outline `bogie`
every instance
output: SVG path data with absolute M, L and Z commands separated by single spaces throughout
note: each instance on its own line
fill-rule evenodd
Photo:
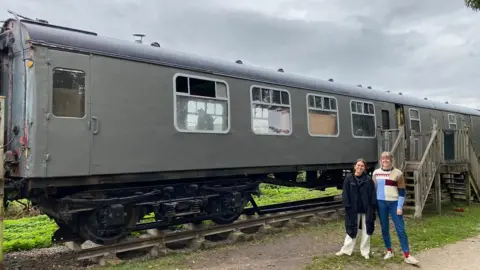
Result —
M 83 241 L 88 240 L 98 244 L 110 244 L 115 243 L 126 237 L 136 230 L 142 230 L 149 228 L 166 229 L 171 226 L 194 222 L 199 222 L 210 219 L 216 223 L 223 224 L 234 222 L 242 213 L 252 194 L 259 194 L 259 182 L 250 180 L 246 178 L 226 181 L 212 181 L 200 183 L 188 182 L 182 184 L 139 187 L 134 188 L 128 187 L 100 190 L 88 190 L 59 198 L 52 197 L 38 201 L 38 206 L 53 218 L 54 218 L 59 226 L 59 231 L 55 237 L 62 242 L 78 238 Z M 152 214 L 153 222 L 139 223 L 147 214 Z M 62 193 L 61 189 L 56 193 L 57 197 Z M 67 230 L 71 235 L 65 236 Z

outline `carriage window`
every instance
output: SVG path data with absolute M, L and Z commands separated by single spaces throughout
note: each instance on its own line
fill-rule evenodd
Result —
M 81 71 L 58 68 L 53 70 L 53 82 L 52 105 L 52 112 L 54 116 L 61 117 L 82 118 L 86 115 L 85 110 L 85 72 Z
M 229 129 L 228 100 L 228 88 L 225 83 L 211 79 L 202 79 L 193 77 L 177 76 L 175 80 L 176 124 L 177 130 L 191 132 L 216 133 L 227 133 Z
M 256 134 L 281 135 L 290 135 L 292 131 L 291 116 L 290 95 L 288 91 L 284 90 L 255 87 L 251 87 L 252 130 Z
M 375 109 L 373 103 L 358 101 L 353 101 L 352 99 L 351 104 L 352 128 L 353 136 L 356 138 L 376 138 L 376 131 L 375 124 L 376 126 L 375 113 Z
M 308 124 L 308 131 L 311 136 L 339 136 L 339 124 L 338 117 L 337 102 L 336 98 L 332 97 L 318 95 L 312 94 L 307 94 L 307 102 Z
M 409 109 L 409 116 L 411 129 L 412 131 L 421 132 L 421 123 L 419 111 L 416 109 Z
M 449 129 L 457 129 L 457 125 L 456 116 L 453 114 L 448 114 L 448 117 Z

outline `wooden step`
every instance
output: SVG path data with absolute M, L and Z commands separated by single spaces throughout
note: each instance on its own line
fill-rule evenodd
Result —
M 464 187 L 453 187 L 455 188 L 451 188 L 450 191 L 451 192 L 466 192 L 466 188 Z
M 404 176 L 404 180 L 405 178 L 406 182 L 411 182 L 409 181 L 413 182 L 414 180 L 414 176 Z
M 456 195 L 465 196 L 466 195 L 465 192 L 457 191 L 451 191 L 450 194 L 454 196 Z
M 420 163 L 420 161 L 406 161 L 405 163 L 405 167 L 404 171 L 413 171 L 417 169 Z

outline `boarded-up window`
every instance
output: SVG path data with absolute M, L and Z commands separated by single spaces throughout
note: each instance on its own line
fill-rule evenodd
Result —
M 313 94 L 307 94 L 308 126 L 309 134 L 313 136 L 339 136 L 339 131 L 338 111 L 337 100 L 333 97 L 331 97 Z
M 59 68 L 53 70 L 53 82 L 52 105 L 52 112 L 54 116 L 59 117 L 84 118 L 85 114 L 85 72 L 81 71 Z
M 375 138 L 376 134 L 376 130 L 375 123 L 376 123 L 375 116 L 375 109 L 373 103 L 360 101 L 355 101 L 351 100 L 352 128 L 353 136 L 357 138 Z
M 452 114 L 448 114 L 448 118 L 449 128 L 452 129 L 457 129 L 457 124 L 456 115 Z
M 288 91 L 279 89 L 274 89 L 259 87 L 252 87 L 251 89 L 252 123 L 252 129 L 255 134 L 282 135 L 290 135 L 292 131 L 291 116 L 290 95 Z
M 409 114 L 411 129 L 412 131 L 421 132 L 421 123 L 419 111 L 416 109 L 409 109 Z
M 176 126 L 178 130 L 182 131 L 212 133 L 226 133 L 229 129 L 228 100 L 229 97 L 226 83 L 212 79 L 208 79 L 182 76 L 177 76 L 175 80 L 176 118 Z

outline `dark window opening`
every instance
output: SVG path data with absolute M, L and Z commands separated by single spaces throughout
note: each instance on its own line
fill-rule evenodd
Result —
M 383 130 L 387 130 L 390 129 L 390 125 L 389 112 L 388 110 L 383 110 L 381 111 L 382 117 L 382 128 Z
M 289 94 L 287 92 L 283 91 L 281 92 L 282 104 L 285 105 L 290 105 L 289 98 Z
M 193 78 L 189 78 L 190 90 L 190 95 L 193 95 L 205 97 L 212 97 L 212 98 L 216 97 L 216 92 L 215 83 L 214 81 L 210 81 L 199 79 Z
M 252 100 L 255 101 L 261 101 L 261 95 L 260 88 L 256 87 L 255 86 L 252 90 Z
M 189 78 L 180 76 L 176 78 L 176 92 L 183 93 L 188 93 L 188 79 Z
M 272 103 L 277 104 L 281 104 L 281 92 L 277 90 L 272 90 Z

